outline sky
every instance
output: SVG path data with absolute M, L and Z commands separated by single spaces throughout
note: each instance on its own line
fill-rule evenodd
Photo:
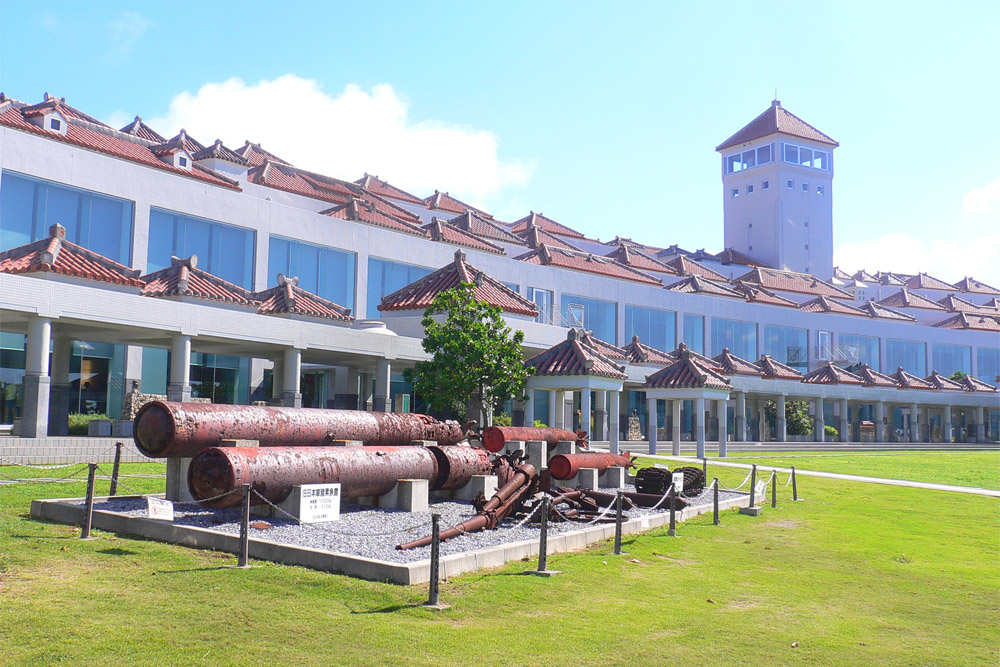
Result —
M 0 90 L 17 99 L 37 103 L 46 91 L 119 128 L 138 115 L 167 137 L 183 128 L 204 144 L 219 138 L 235 149 L 249 139 L 300 167 L 352 181 L 369 172 L 422 197 L 443 190 L 506 220 L 515 220 L 534 210 L 604 241 L 619 235 L 654 245 L 720 251 L 723 245 L 721 159 L 713 148 L 767 108 L 776 93 L 785 108 L 836 139 L 834 191 L 834 262 L 847 270 L 923 271 L 952 282 L 969 275 L 1000 288 L 1000 85 L 1000 2 L 679 3 L 675 2 L 413 3 L 45 2 L 0 1 Z

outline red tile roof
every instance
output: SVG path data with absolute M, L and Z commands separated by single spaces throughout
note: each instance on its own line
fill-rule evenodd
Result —
M 580 338 L 580 330 L 570 328 L 566 340 L 540 353 L 524 362 L 525 367 L 534 367 L 536 376 L 559 376 L 566 375 L 599 376 L 623 380 L 627 378 L 624 364 L 617 363 Z
M 685 350 L 677 361 L 646 378 L 646 382 L 643 386 L 649 388 L 703 388 L 725 390 L 732 390 L 732 386 L 724 375 L 714 367 L 703 363 L 689 352 Z
M 155 143 L 162 143 L 168 140 L 151 128 L 142 121 L 141 117 L 137 115 L 134 121 L 123 127 L 118 131 Z
M 959 313 L 948 319 L 938 323 L 932 326 L 943 328 L 952 329 L 968 329 L 988 331 L 1000 331 L 1000 320 L 997 316 L 983 315 L 968 313 Z
M 778 100 L 774 100 L 769 108 L 718 146 L 715 150 L 720 151 L 780 132 L 789 135 L 803 138 L 835 147 L 840 145 L 830 137 L 783 108 Z
M 764 263 L 732 248 L 727 248 L 714 256 L 717 261 L 724 265 L 737 264 L 747 266 L 761 266 L 768 267 Z
M 723 348 L 722 352 L 718 355 L 712 358 L 718 364 L 726 375 L 744 375 L 760 377 L 764 375 L 760 367 L 753 363 L 738 357 L 730 352 L 729 348 Z
M 465 262 L 465 253 L 459 250 L 455 254 L 455 261 L 383 298 L 378 308 L 383 312 L 391 311 L 426 310 L 431 304 L 438 293 L 455 287 L 464 282 L 473 284 L 475 298 L 510 313 L 531 316 L 536 316 L 539 312 L 536 305 L 493 278 Z
M 716 371 L 721 372 L 722 368 L 715 360 L 692 350 L 683 341 L 672 351 L 667 353 L 672 361 L 676 361 L 683 357 L 685 354 L 693 358 L 701 364 L 715 369 Z
M 802 373 L 793 368 L 775 360 L 769 355 L 764 355 L 755 363 L 761 370 L 765 378 L 778 379 L 801 379 Z
M 418 204 L 422 204 L 424 200 L 384 181 L 377 176 L 372 176 L 366 173 L 363 177 L 354 182 L 369 191 L 381 196 L 405 201 Z
M 923 380 L 928 383 L 938 390 L 964 390 L 964 386 L 962 384 L 940 374 L 935 370 L 927 377 Z
M 726 297 L 744 299 L 744 295 L 728 287 L 708 279 L 695 275 L 669 285 L 666 289 L 677 292 L 707 294 Z
M 540 248 L 515 258 L 528 263 L 553 266 L 592 273 L 614 278 L 634 281 L 659 286 L 661 282 L 641 272 L 609 259 L 595 255 L 542 245 Z
M 512 223 L 511 228 L 513 232 L 517 233 L 525 231 L 533 226 L 538 227 L 550 233 L 580 239 L 586 238 L 583 234 L 567 226 L 555 221 L 541 213 L 531 211 L 528 215 Z
M 874 318 L 900 320 L 913 322 L 917 319 L 911 315 L 891 309 L 874 301 L 869 301 L 860 307 L 871 317 Z
M 789 299 L 780 296 L 762 287 L 737 281 L 734 286 L 733 289 L 743 294 L 746 301 L 752 303 L 758 303 L 788 307 L 798 307 L 797 303 Z
M 626 345 L 622 348 L 628 355 L 629 360 L 635 363 L 665 365 L 675 362 L 676 358 L 671 356 L 666 352 L 657 349 L 642 343 L 638 335 L 634 335 L 630 343 Z
M 582 343 L 597 350 L 601 354 L 610 359 L 621 361 L 628 360 L 630 355 L 624 348 L 616 346 L 608 342 L 594 336 L 592 332 L 582 329 L 578 329 L 578 340 Z
M 615 249 L 605 255 L 605 256 L 615 260 L 622 264 L 641 270 L 658 272 L 676 275 L 676 271 L 673 268 L 643 252 L 634 245 L 630 245 L 625 243 L 619 243 Z
M 655 256 L 664 249 L 657 246 L 653 246 L 635 241 L 628 237 L 624 237 L 617 235 L 612 240 L 603 242 L 603 245 L 612 246 L 625 245 L 633 249 L 636 249 L 649 255 Z
M 911 276 L 904 276 L 888 272 L 879 271 L 874 275 L 875 281 L 882 285 L 893 286 L 903 286 Z
M 428 209 L 449 211 L 458 214 L 463 213 L 468 209 L 486 218 L 493 219 L 492 215 L 482 210 L 465 203 L 451 196 L 446 192 L 441 192 L 436 189 L 434 194 L 421 200 L 426 204 Z
M 531 226 L 523 231 L 518 233 L 522 243 L 533 249 L 537 249 L 545 245 L 553 247 L 583 252 L 579 248 L 563 238 L 535 226 Z
M 678 275 L 683 276 L 698 276 L 712 280 L 727 282 L 727 277 L 683 255 L 680 255 L 664 263 L 669 267 Z
M 475 235 L 453 226 L 437 217 L 433 217 L 431 222 L 422 227 L 431 240 L 459 245 L 486 252 L 490 252 L 498 254 L 504 254 L 504 248 L 488 242 Z
M 981 305 L 980 308 L 981 310 L 992 311 L 1000 311 L 1000 298 L 994 297 Z
M 1000 290 L 992 287 L 970 277 L 967 277 L 954 285 L 961 291 L 973 293 L 993 295 L 1000 295 Z
M 50 226 L 50 236 L 0 253 L 0 272 L 14 274 L 25 273 L 48 272 L 115 284 L 141 287 L 145 284 L 139 278 L 139 271 L 128 267 L 73 243 L 65 240 L 65 228 L 61 225 L 57 224 Z
M 900 388 L 909 389 L 933 389 L 934 387 L 931 383 L 905 371 L 902 367 L 898 367 L 896 372 L 889 375 L 896 383 Z
M 213 158 L 222 160 L 243 166 L 248 166 L 249 162 L 243 157 L 225 146 L 220 139 L 216 139 L 215 143 L 192 154 L 193 159 L 198 161 Z
M 151 147 L 151 150 L 158 154 L 164 154 L 171 153 L 177 148 L 182 148 L 192 155 L 205 149 L 204 145 L 188 135 L 184 129 L 181 129 L 179 133 L 169 140 Z
M 278 163 L 290 166 L 290 163 L 263 149 L 260 144 L 250 142 L 246 141 L 244 146 L 233 151 L 248 161 L 251 166 L 260 166 L 268 162 Z
M 78 118 L 79 112 L 72 113 L 67 105 L 52 102 L 52 107 L 75 119 L 68 122 L 65 135 L 44 129 L 26 120 L 22 108 L 16 107 L 11 99 L 0 103 L 0 125 L 23 131 L 153 168 L 223 187 L 240 190 L 236 182 L 196 164 L 189 170 L 173 166 L 159 158 L 151 149 L 146 141 L 138 141 L 133 137 L 93 121 Z
M 897 382 L 891 377 L 873 370 L 868 364 L 862 364 L 857 373 L 866 386 L 883 387 L 898 387 Z
M 810 274 L 758 267 L 737 278 L 734 282 L 738 281 L 762 286 L 770 290 L 783 291 L 824 296 L 852 299 L 851 294 L 817 278 Z
M 810 384 L 853 384 L 860 385 L 864 384 L 864 380 L 859 376 L 836 366 L 831 362 L 827 362 L 826 364 L 803 376 L 801 381 Z
M 349 309 L 298 287 L 298 277 L 286 278 L 282 273 L 277 276 L 278 285 L 267 290 L 257 292 L 252 295 L 254 299 L 261 302 L 257 312 L 265 315 L 290 314 L 302 315 L 348 322 L 353 320 Z
M 908 279 L 905 284 L 909 289 L 929 289 L 950 291 L 954 291 L 958 290 L 955 286 L 933 277 L 925 273 L 920 273 Z
M 380 202 L 373 198 L 358 199 L 353 196 L 348 196 L 346 203 L 321 212 L 321 214 L 340 219 L 362 222 L 406 233 L 427 237 L 427 232 L 416 224 L 387 213 L 385 206 L 380 206 Z
M 171 266 L 141 277 L 146 284 L 141 294 L 152 297 L 189 296 L 244 305 L 261 305 L 250 291 L 197 268 L 197 256 L 193 255 L 186 259 L 171 257 Z
M 931 300 L 916 293 L 910 291 L 906 288 L 903 288 L 898 292 L 877 302 L 880 305 L 897 308 L 920 308 L 932 310 L 945 310 L 941 305 Z
M 936 302 L 950 312 L 983 313 L 980 307 L 968 301 L 953 295 L 948 295 Z
M 513 234 L 496 221 L 485 218 L 471 211 L 466 212 L 448 220 L 449 224 L 465 231 L 490 240 L 519 245 L 524 245 L 524 239 Z
M 53 109 L 60 111 L 65 117 L 82 121 L 99 126 L 101 128 L 112 129 L 108 125 L 97 119 L 88 115 L 66 103 L 65 97 L 59 98 L 46 92 L 43 96 L 43 102 L 33 105 L 24 105 L 25 116 L 41 114 L 48 110 Z M 0 103 L 8 100 L 8 98 L 0 92 Z
M 864 316 L 868 316 L 868 312 L 859 308 L 853 306 L 824 296 L 821 296 L 799 305 L 798 308 L 805 312 L 820 312 Z
M 960 382 L 960 383 L 966 391 L 975 392 L 996 392 L 998 388 L 970 375 L 966 375 Z

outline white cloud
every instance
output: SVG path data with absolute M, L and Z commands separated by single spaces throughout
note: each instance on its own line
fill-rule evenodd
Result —
M 301 168 L 348 180 L 360 178 L 365 171 L 424 197 L 437 188 L 477 205 L 488 206 L 490 199 L 505 188 L 526 185 L 533 167 L 523 160 L 501 160 L 498 155 L 499 140 L 492 132 L 433 120 L 415 120 L 409 117 L 407 101 L 388 84 L 375 85 L 370 91 L 351 83 L 336 95 L 326 94 L 318 82 L 291 74 L 249 85 L 238 78 L 203 85 L 196 93 L 184 92 L 175 96 L 165 117 L 148 119 L 149 125 L 165 136 L 172 136 L 182 128 L 204 144 L 221 137 L 226 145 L 237 149 L 248 139 Z
M 1000 224 L 1000 176 L 995 181 L 977 189 L 971 191 L 964 196 L 962 208 L 963 214 L 971 216 L 984 215 L 992 218 L 996 224 Z
M 123 11 L 109 24 L 110 36 L 110 57 L 123 57 L 130 54 L 135 45 L 153 24 L 150 20 L 135 12 Z

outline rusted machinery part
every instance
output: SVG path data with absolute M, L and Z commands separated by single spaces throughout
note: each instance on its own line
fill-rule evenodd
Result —
M 488 453 L 482 448 L 463 445 L 442 447 L 430 447 L 426 448 L 437 458 L 438 474 L 436 480 L 432 481 L 432 490 L 453 490 L 465 486 L 473 476 L 493 474 L 493 464 Z
M 549 469 L 553 478 L 559 480 L 569 479 L 576 475 L 581 468 L 596 468 L 601 475 L 610 467 L 617 466 L 628 468 L 633 467 L 634 458 L 627 451 L 623 454 L 614 454 L 607 452 L 588 452 L 576 454 L 558 454 L 549 459 Z
M 637 471 L 635 478 L 635 486 L 638 492 L 652 494 L 662 495 L 670 485 L 672 478 L 670 470 L 666 468 L 650 467 L 646 467 Z
M 669 509 L 669 505 L 668 501 L 663 499 L 663 495 L 647 494 L 635 492 L 623 492 L 623 497 L 632 502 L 635 507 L 646 508 L 655 507 L 658 503 L 660 508 L 665 509 Z M 603 508 L 616 501 L 616 494 L 588 490 L 584 490 L 584 495 L 592 499 Z M 682 509 L 688 506 L 687 501 L 682 497 L 678 495 L 674 497 L 674 509 Z
M 445 541 L 466 533 L 477 532 L 484 529 L 495 529 L 503 519 L 520 506 L 531 491 L 537 472 L 531 464 L 522 464 L 508 482 L 500 487 L 490 499 L 476 515 L 440 533 L 440 540 Z M 407 550 L 429 545 L 432 540 L 431 535 L 405 544 L 396 545 L 398 550 Z
M 685 466 L 673 469 L 672 474 L 682 473 L 684 476 L 684 484 L 682 496 L 695 496 L 701 494 L 705 486 L 706 480 L 704 472 L 700 467 Z
M 466 437 L 461 425 L 453 421 L 441 422 L 427 415 L 356 411 L 153 401 L 143 406 L 136 416 L 134 424 L 134 440 L 139 451 L 151 458 L 164 457 L 193 456 L 203 449 L 219 445 L 221 439 L 239 439 L 258 440 L 261 447 L 278 446 L 324 446 L 335 440 L 359 440 L 371 446 L 408 445 L 414 441 L 430 440 L 442 445 L 458 444 Z
M 483 446 L 491 452 L 498 452 L 504 449 L 507 442 L 514 441 L 544 441 L 551 445 L 567 441 L 575 442 L 583 448 L 587 448 L 587 431 L 581 431 L 575 432 L 563 429 L 543 427 L 492 426 L 484 429 L 481 437 Z

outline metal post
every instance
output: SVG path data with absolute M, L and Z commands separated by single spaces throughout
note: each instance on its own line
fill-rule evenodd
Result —
M 791 468 L 792 490 L 793 494 L 793 501 L 798 501 L 797 490 L 795 469 L 793 465 Z
M 242 484 L 243 501 L 240 531 L 240 548 L 238 556 L 238 568 L 249 568 L 248 560 L 249 538 L 249 523 L 251 499 L 251 488 L 250 484 Z
M 703 458 L 703 475 L 706 480 L 707 478 L 707 458 Z
M 750 490 L 749 503 L 748 507 L 755 507 L 755 489 L 757 474 L 756 464 L 753 464 L 751 474 L 751 481 Z
M 440 538 L 440 514 L 435 512 L 432 516 L 432 534 L 430 564 L 429 596 L 426 606 L 439 606 L 439 572 Z
M 547 572 L 547 532 L 549 513 L 549 498 L 546 494 L 542 501 L 542 509 L 539 545 L 538 572 Z
M 676 526 L 675 511 L 675 505 L 674 501 L 675 495 L 675 488 L 673 484 L 671 484 L 668 490 L 668 501 L 670 505 L 669 510 L 669 523 L 668 536 L 672 537 L 676 536 L 675 530 Z
M 89 539 L 91 535 L 92 517 L 94 499 L 95 483 L 95 476 L 97 467 L 97 463 L 89 463 L 87 494 L 85 508 L 85 514 L 83 528 L 81 534 L 81 539 Z
M 777 478 L 776 471 L 772 471 L 772 475 L 771 496 L 771 504 L 772 508 L 776 508 L 777 504 Z
M 621 490 L 618 490 L 616 496 L 616 521 L 615 544 L 615 555 L 621 555 L 622 551 L 622 525 L 623 521 L 622 502 L 623 495 Z
M 719 484 L 717 476 L 713 483 L 713 524 L 717 526 L 720 525 L 719 510 Z
M 123 444 L 122 442 L 115 443 L 116 451 L 114 459 L 112 475 L 109 493 L 109 496 L 114 496 L 117 494 L 118 480 Z

